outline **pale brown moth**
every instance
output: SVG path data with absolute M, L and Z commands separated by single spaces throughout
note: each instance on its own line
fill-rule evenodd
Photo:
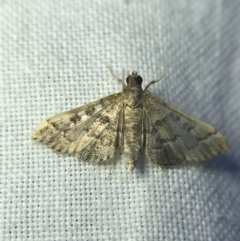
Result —
M 48 145 L 49 147 L 62 153 L 73 153 L 81 160 L 97 163 L 101 163 L 114 160 L 117 150 L 124 154 L 128 170 L 133 171 L 139 158 L 141 151 L 144 150 L 146 158 L 150 160 L 160 167 L 165 167 L 178 165 L 187 162 L 197 162 L 206 160 L 216 155 L 229 151 L 229 144 L 222 134 L 216 129 L 210 125 L 181 111 L 159 98 L 155 97 L 148 91 L 148 87 L 158 81 L 151 81 L 143 91 L 142 86 L 142 77 L 134 71 L 126 79 L 127 85 L 121 80 L 123 87 L 121 91 L 72 110 L 61 113 L 49 118 L 39 125 L 33 133 L 32 138 L 40 141 Z

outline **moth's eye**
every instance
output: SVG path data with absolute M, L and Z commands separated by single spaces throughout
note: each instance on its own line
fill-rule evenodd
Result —
M 127 85 L 129 82 L 129 78 L 132 76 L 128 76 L 126 79 Z
M 143 81 L 142 77 L 141 76 L 137 76 L 136 79 L 136 84 L 141 85 Z

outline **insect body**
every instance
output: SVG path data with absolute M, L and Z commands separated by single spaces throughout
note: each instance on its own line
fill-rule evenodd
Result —
M 134 170 L 140 154 L 141 149 L 145 151 L 146 158 L 152 161 L 160 167 L 173 166 L 189 161 L 197 162 L 208 159 L 214 156 L 228 151 L 230 147 L 223 135 L 215 128 L 181 111 L 159 98 L 155 97 L 148 91 L 148 87 L 157 81 L 151 81 L 143 91 L 142 86 L 142 78 L 135 71 L 126 78 L 127 85 L 123 84 L 123 88 L 120 92 L 113 94 L 72 110 L 61 113 L 51 117 L 38 126 L 32 135 L 33 139 L 41 141 L 53 149 L 65 153 L 73 153 L 81 160 L 99 163 L 113 160 L 119 148 L 124 155 L 127 163 L 127 167 L 130 171 Z

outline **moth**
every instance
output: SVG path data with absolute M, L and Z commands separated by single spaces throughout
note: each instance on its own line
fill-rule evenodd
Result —
M 110 95 L 88 104 L 53 116 L 46 120 L 37 127 L 32 134 L 32 138 L 46 144 L 51 148 L 62 153 L 74 153 L 77 158 L 81 160 L 97 163 L 109 162 L 113 161 L 118 150 L 124 154 L 128 170 L 133 171 L 141 153 L 145 152 L 145 157 L 153 162 L 161 168 L 178 165 L 187 162 L 197 162 L 205 160 L 222 153 L 229 151 L 230 147 L 227 141 L 224 137 L 217 129 L 210 125 L 181 111 L 163 100 L 154 96 L 148 91 L 148 87 L 158 81 L 152 80 L 143 90 L 142 87 L 143 78 L 134 71 L 126 79 L 126 85 L 123 80 L 119 79 L 123 86 L 122 90 L 114 94 Z

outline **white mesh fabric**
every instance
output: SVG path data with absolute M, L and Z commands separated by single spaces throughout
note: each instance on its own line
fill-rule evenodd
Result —
M 130 1 L 116 1 L 104 0 L 100 1 L 66 0 L 10 0 L 0 2 L 0 28 L 1 134 L 0 150 L 1 164 L 1 227 L 0 240 L 55 240 L 59 241 L 68 240 L 159 240 L 234 241 L 239 240 L 240 232 L 239 224 L 240 200 L 240 140 L 239 136 L 240 122 L 239 80 L 240 72 L 240 6 L 238 0 L 180 1 Z M 143 77 L 145 86 L 150 80 L 159 78 L 164 72 L 169 72 L 168 76 L 160 83 L 150 87 L 152 93 L 170 102 L 179 108 L 213 125 L 223 133 L 231 144 L 231 151 L 200 165 L 171 169 L 163 174 L 151 163 L 146 161 L 138 163 L 136 170 L 132 173 L 126 170 L 126 165 L 121 157 L 113 168 L 111 178 L 106 180 L 111 166 L 99 166 L 78 161 L 72 156 L 56 154 L 45 146 L 31 141 L 30 137 L 33 129 L 49 116 L 84 104 L 120 90 L 121 86 L 110 74 L 106 67 L 106 63 L 110 63 L 118 76 L 122 76 L 122 67 L 127 71 L 137 70 Z

